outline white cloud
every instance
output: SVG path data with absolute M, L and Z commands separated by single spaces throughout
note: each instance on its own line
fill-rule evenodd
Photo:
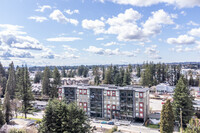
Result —
M 79 10 L 76 9 L 71 11 L 70 9 L 66 10 L 63 11 L 70 15 L 75 14 L 79 14 Z
M 28 17 L 28 19 L 31 19 L 36 21 L 37 22 L 42 22 L 49 19 L 45 18 L 47 17 L 34 16 L 30 16 L 32 17 Z
M 152 12 L 152 17 L 149 17 L 147 21 L 143 24 L 144 29 L 143 30 L 145 35 L 149 36 L 150 35 L 154 35 L 160 33 L 161 31 L 162 24 L 172 24 L 174 23 L 172 19 L 172 16 L 167 13 L 162 9 L 155 12 Z
M 126 44 L 122 44 L 115 42 L 108 42 L 110 43 L 103 44 L 103 46 L 107 46 L 118 45 L 124 45 Z
M 185 16 L 188 14 L 184 11 L 181 11 L 181 13 L 184 17 Z
M 183 46 L 181 45 L 176 45 L 178 46 L 174 46 L 176 47 L 171 49 L 171 50 L 177 52 L 177 53 L 184 52 L 188 52 L 198 50 L 200 49 L 197 47 L 190 48 L 188 47 L 183 48 Z
M 27 33 L 20 30 L 24 28 L 23 26 L 16 25 L 4 24 L 0 24 L 0 27 L 5 34 L 25 34 Z
M 124 11 L 126 12 L 118 14 L 116 17 L 114 15 L 112 18 L 108 18 L 105 22 L 98 20 L 83 20 L 82 23 L 82 27 L 86 29 L 92 29 L 96 35 L 97 34 L 101 33 L 108 34 L 112 34 L 117 35 L 117 39 L 120 41 L 149 41 L 149 37 L 154 36 L 160 33 L 163 25 L 169 25 L 174 24 L 173 20 L 172 19 L 177 17 L 177 16 L 173 14 L 169 14 L 163 10 L 159 10 L 155 12 L 152 12 L 152 16 L 149 17 L 145 22 L 141 24 L 141 27 L 138 26 L 137 21 L 143 16 L 139 13 L 131 8 L 126 10 Z M 105 24 L 109 25 L 107 30 L 105 30 L 106 25 Z
M 89 48 L 87 49 L 83 49 L 86 51 L 94 54 L 101 55 L 122 55 L 130 57 L 133 57 L 137 55 L 135 54 L 137 54 L 141 51 L 138 49 L 134 51 L 121 51 L 117 48 L 113 50 L 112 49 L 108 49 L 98 48 L 94 46 L 89 46 Z
M 195 38 L 187 35 L 181 35 L 177 38 L 169 38 L 167 39 L 167 43 L 172 44 L 181 44 L 179 45 L 188 44 L 195 44 L 196 42 Z
M 104 38 L 96 38 L 97 41 L 104 40 Z
M 81 38 L 75 37 L 58 37 L 54 38 L 48 38 L 45 40 L 49 41 L 60 42 L 67 42 L 71 41 L 82 40 Z
M 90 29 L 94 31 L 95 33 L 96 34 L 105 32 L 104 31 L 104 26 L 105 26 L 104 22 L 103 22 L 99 20 L 93 20 L 95 21 L 91 20 L 84 19 L 82 22 L 82 27 L 86 29 Z
M 149 58 L 156 59 L 163 59 L 158 55 L 159 51 L 155 49 L 158 47 L 155 45 L 150 46 L 152 47 L 146 47 L 144 53 L 148 55 Z
M 193 29 L 188 32 L 190 35 L 200 37 L 200 28 L 195 28 Z
M 75 48 L 72 48 L 68 45 L 63 45 L 64 49 L 68 51 L 75 52 L 79 50 Z
M 51 19 L 64 24 L 69 23 L 76 25 L 78 25 L 78 21 L 76 19 L 66 18 L 60 10 L 54 10 L 49 16 Z
M 200 25 L 192 21 L 190 21 L 187 23 L 187 25 L 198 26 Z
M 198 0 L 189 0 L 191 1 L 187 0 L 103 0 L 104 1 L 112 1 L 114 3 L 126 5 L 130 5 L 135 6 L 144 7 L 153 5 L 161 3 L 163 3 L 176 6 L 179 8 L 192 7 L 196 6 L 200 6 L 200 1 Z M 102 1 L 102 0 L 98 0 L 101 1 Z
M 40 12 L 44 12 L 46 8 L 47 9 L 51 9 L 51 6 L 47 5 L 42 5 L 44 6 L 39 6 L 38 9 L 34 10 Z
M 66 56 L 68 58 L 76 59 L 80 57 L 80 56 L 75 55 L 67 52 L 65 52 L 64 57 Z

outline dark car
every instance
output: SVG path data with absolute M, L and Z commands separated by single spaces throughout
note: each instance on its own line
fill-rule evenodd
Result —
M 109 125 L 114 125 L 114 122 L 108 122 Z

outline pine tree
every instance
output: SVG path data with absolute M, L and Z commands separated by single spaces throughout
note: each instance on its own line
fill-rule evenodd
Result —
M 105 67 L 103 65 L 102 70 L 102 80 L 106 79 L 105 78 Z
M 194 114 L 193 102 L 193 98 L 190 93 L 190 91 L 187 86 L 187 82 L 186 79 L 183 78 L 183 75 L 179 80 L 174 91 L 173 102 L 173 110 L 175 118 L 175 120 L 176 120 L 180 122 L 180 109 L 182 109 L 182 118 L 183 126 L 186 127 L 186 125 Z
M 174 127 L 174 116 L 171 103 L 170 104 L 170 100 L 165 101 L 167 102 L 162 106 L 161 116 L 160 125 L 160 132 L 163 133 L 173 133 Z
M 57 99 L 52 99 L 54 100 L 49 101 L 45 111 L 45 114 L 41 123 L 39 130 L 40 133 L 47 133 L 56 132 L 65 133 L 63 132 L 70 133 L 86 133 L 90 132 L 90 127 L 89 123 L 88 118 L 84 111 L 78 107 L 75 103 L 68 104 L 68 105 L 62 101 L 58 101 Z
M 0 77 L 5 77 L 6 76 L 5 71 L 5 70 L 2 65 L 0 61 Z
M 5 77 L 0 77 L 0 85 L 2 88 L 2 95 L 5 95 L 6 86 L 7 82 L 7 78 Z
M 67 77 L 65 70 L 65 67 L 63 67 L 62 72 L 62 77 Z
M 9 70 L 9 74 L 6 86 L 6 88 L 8 91 L 11 99 L 13 100 L 15 96 L 16 82 L 15 70 L 13 62 L 9 65 L 9 69 L 7 70 Z
M 35 75 L 34 79 L 34 83 L 40 83 L 40 82 L 42 78 L 42 74 L 39 70 Z
M 141 76 L 141 69 L 139 65 L 138 64 L 136 69 L 137 73 L 136 76 L 139 77 Z
M 5 123 L 4 116 L 2 110 L 2 103 L 0 98 L 0 129 L 4 124 Z
M 126 73 L 125 71 L 123 81 L 123 86 L 130 85 L 131 80 L 130 73 L 128 69 L 126 69 Z
M 61 77 L 59 72 L 57 68 L 58 67 L 55 67 L 53 73 L 53 80 L 50 92 L 50 97 L 53 98 L 57 97 L 58 95 L 57 90 L 58 88 L 61 84 Z
M 50 79 L 49 78 L 51 77 L 51 73 L 49 67 L 45 67 L 44 74 L 43 72 L 42 85 L 42 91 L 44 95 L 49 95 L 50 91 Z
M 9 123 L 10 120 L 12 116 L 11 104 L 10 100 L 10 96 L 8 91 L 7 88 L 5 94 L 4 98 L 3 107 L 3 111 L 5 118 L 5 122 L 8 123 Z
M 106 71 L 105 76 L 104 84 L 112 84 L 112 66 L 111 66 L 109 67 L 108 67 Z

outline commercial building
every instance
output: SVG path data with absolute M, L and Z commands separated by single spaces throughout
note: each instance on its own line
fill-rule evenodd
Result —
M 132 121 L 136 119 L 140 119 L 145 121 L 148 117 L 149 111 L 149 88 L 138 87 L 130 86 L 120 87 L 112 85 L 91 86 L 87 85 L 64 85 L 59 88 L 59 99 L 67 100 L 66 101 L 67 103 L 74 102 L 76 102 L 78 106 L 84 110 L 90 117 L 94 117 L 112 119 L 117 119 L 128 120 Z

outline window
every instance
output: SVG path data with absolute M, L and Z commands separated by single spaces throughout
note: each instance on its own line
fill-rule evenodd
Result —
M 136 103 L 136 106 L 138 106 L 138 103 Z
M 87 95 L 87 89 L 84 89 L 84 95 Z
M 140 117 L 142 118 L 143 117 L 143 113 L 140 113 Z
M 143 92 L 139 92 L 139 98 L 143 98 Z
M 85 101 L 84 106 L 85 107 L 87 107 L 87 103 Z
M 62 100 L 62 96 L 59 96 L 59 100 Z
M 84 111 L 87 111 L 87 108 L 84 108 Z
M 143 103 L 141 101 L 139 105 L 141 106 L 139 107 L 143 107 Z
M 112 96 L 116 96 L 116 91 L 112 91 Z
M 138 110 L 137 106 L 136 109 L 137 110 Z
M 116 110 L 116 105 L 112 105 L 112 109 L 115 110 Z
M 82 94 L 82 89 L 79 89 L 79 94 Z
M 136 117 L 140 116 L 139 115 L 139 113 L 136 113 Z
M 140 108 L 140 112 L 143 112 L 143 108 Z
M 80 102 L 79 105 L 81 108 L 83 103 L 81 102 Z
M 108 103 L 107 105 L 107 109 L 110 109 L 110 105 Z
M 110 90 L 107 90 L 107 96 L 110 96 Z

